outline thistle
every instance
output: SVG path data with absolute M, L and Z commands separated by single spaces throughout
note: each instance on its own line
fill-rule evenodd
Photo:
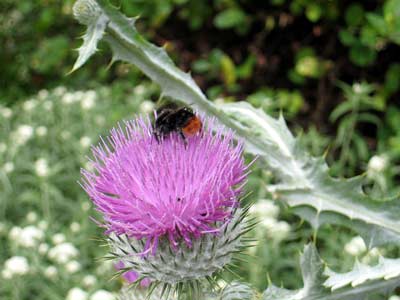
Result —
M 247 209 L 241 209 L 239 201 L 243 191 L 248 169 L 243 158 L 243 144 L 233 140 L 233 132 L 218 125 L 215 120 L 205 118 L 202 132 L 187 138 L 186 143 L 175 132 L 157 142 L 149 118 L 139 118 L 125 123 L 110 131 L 110 136 L 102 140 L 100 144 L 92 148 L 94 172 L 82 170 L 84 188 L 103 217 L 103 225 L 111 250 L 111 256 L 125 265 L 121 272 L 137 272 L 137 284 L 146 278 L 151 281 L 150 291 L 162 284 L 162 294 L 171 292 L 186 293 L 201 293 L 203 279 L 213 282 L 215 273 L 225 268 L 232 261 L 232 254 L 241 250 L 245 244 L 241 236 L 251 228 L 246 216 Z

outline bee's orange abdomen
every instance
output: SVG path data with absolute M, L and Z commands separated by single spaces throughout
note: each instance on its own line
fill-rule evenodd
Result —
M 196 134 L 197 132 L 201 131 L 202 127 L 202 123 L 200 119 L 196 116 L 193 116 L 193 117 L 189 119 L 186 125 L 182 128 L 182 132 L 183 132 L 185 136 L 192 136 Z

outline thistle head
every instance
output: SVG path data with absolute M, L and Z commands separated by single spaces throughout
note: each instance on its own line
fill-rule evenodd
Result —
M 147 278 L 156 284 L 160 283 L 176 285 L 184 281 L 195 281 L 210 276 L 230 262 L 232 254 L 244 246 L 240 238 L 248 228 L 248 224 L 243 221 L 245 212 L 239 208 L 239 201 L 246 178 L 247 168 L 243 158 L 243 143 L 234 141 L 232 131 L 226 130 L 217 124 L 215 120 L 204 118 L 202 132 L 187 138 L 185 143 L 178 134 L 173 133 L 158 141 L 155 137 L 149 118 L 139 118 L 125 123 L 110 131 L 110 135 L 97 146 L 92 148 L 94 172 L 83 170 L 83 186 L 94 203 L 97 210 L 102 214 L 109 242 L 116 259 L 121 260 L 125 266 L 125 271 L 135 270 L 138 274 L 138 281 Z

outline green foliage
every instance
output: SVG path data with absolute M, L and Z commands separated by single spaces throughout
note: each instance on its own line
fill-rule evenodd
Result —
M 306 78 L 312 78 L 317 79 L 323 76 L 327 71 L 330 68 L 331 62 L 323 60 L 317 57 L 313 48 L 306 47 L 301 49 L 296 53 L 295 60 L 295 68 L 289 71 L 289 77 L 294 83 L 301 84 L 305 83 Z
M 163 95 L 178 99 L 190 104 L 207 113 L 216 115 L 220 121 L 234 129 L 245 140 L 248 152 L 258 155 L 269 167 L 279 181 L 277 185 L 267 185 L 265 189 L 292 207 L 293 212 L 309 222 L 316 229 L 325 224 L 334 224 L 349 227 L 362 235 L 369 248 L 379 245 L 396 244 L 400 242 L 400 224 L 398 218 L 400 207 L 396 201 L 378 201 L 372 199 L 362 191 L 362 178 L 339 179 L 330 177 L 328 167 L 323 158 L 313 158 L 299 146 L 299 142 L 295 139 L 282 118 L 274 119 L 265 114 L 262 110 L 253 108 L 248 102 L 217 105 L 210 103 L 189 75 L 176 68 L 163 49 L 154 46 L 141 37 L 130 20 L 116 10 L 105 0 L 97 0 L 102 15 L 109 21 L 105 30 L 109 34 L 106 39 L 113 51 L 113 61 L 120 60 L 134 64 L 153 80 L 160 85 Z M 322 288 L 322 265 L 314 248 L 308 245 L 302 258 L 302 268 L 304 288 L 298 291 L 291 291 L 271 287 L 264 295 L 264 299 L 309 299 L 311 295 L 317 299 L 349 299 L 355 295 L 363 297 L 367 294 L 380 292 L 398 286 L 398 280 L 375 277 L 371 284 L 356 286 L 337 292 L 330 292 Z M 348 86 L 343 85 L 343 90 L 347 92 L 353 106 L 357 104 L 357 110 L 352 107 L 350 111 L 362 110 L 364 105 L 368 108 L 382 109 L 382 102 L 374 102 L 368 97 L 373 90 L 369 85 L 356 85 L 353 93 Z M 350 110 L 344 105 L 333 114 L 334 120 Z M 349 276 L 345 275 L 336 277 L 343 281 Z M 383 281 L 377 283 L 374 279 Z M 349 282 L 355 285 L 353 279 Z
M 343 300 L 364 299 L 369 299 L 371 294 L 376 296 L 379 293 L 385 294 L 397 287 L 400 274 L 399 270 L 396 266 L 400 260 L 391 260 L 381 258 L 380 262 L 377 266 L 371 267 L 360 264 L 357 264 L 351 272 L 343 274 L 339 274 L 326 269 L 324 273 L 324 264 L 321 260 L 314 246 L 312 245 L 306 245 L 300 261 L 304 287 L 301 289 L 293 291 L 281 288 L 272 285 L 263 293 L 262 300 L 291 300 L 295 299 L 302 300 L 322 300 L 339 299 Z M 327 291 L 329 287 L 332 291 Z M 346 286 L 351 284 L 351 287 Z
M 254 150 L 263 150 L 277 169 L 255 170 L 249 179 L 249 190 L 253 191 L 252 201 L 279 196 L 283 205 L 279 214 L 261 216 L 260 227 L 250 233 L 259 243 L 249 252 L 257 257 L 238 264 L 238 273 L 259 290 L 266 289 L 268 273 L 272 279 L 294 290 L 300 284 L 295 256 L 299 248 L 315 235 L 315 231 L 293 214 L 301 216 L 315 225 L 325 222 L 339 223 L 352 229 L 329 225 L 319 228 L 317 241 L 322 255 L 334 269 L 345 273 L 331 276 L 339 283 L 346 285 L 330 294 L 336 300 L 359 291 L 378 291 L 377 285 L 387 286 L 388 282 L 376 273 L 377 267 L 363 267 L 364 272 L 349 271 L 354 259 L 343 248 L 354 232 L 387 238 L 388 219 L 396 213 L 395 203 L 400 190 L 398 183 L 400 155 L 400 111 L 393 100 L 397 99 L 400 83 L 400 70 L 396 55 L 399 43 L 399 0 L 385 0 L 379 5 L 362 1 L 352 1 L 274 0 L 261 2 L 230 0 L 199 1 L 195 0 L 151 0 L 147 1 L 114 1 L 128 16 L 141 16 L 136 25 L 159 44 L 168 43 L 167 51 L 180 66 L 191 66 L 196 80 L 216 103 L 231 102 L 240 97 L 266 112 L 275 115 L 282 111 L 291 125 L 307 127 L 286 157 L 275 157 L 280 146 L 293 139 L 285 124 L 271 118 L 261 123 L 271 128 L 266 138 L 267 146 L 256 142 L 263 133 L 257 130 L 257 117 L 250 123 L 247 116 L 265 116 L 263 112 L 235 105 L 218 107 L 202 101 L 205 97 L 188 77 L 171 70 L 171 63 L 147 71 L 166 88 L 170 82 L 165 77 L 175 77 L 171 90 L 178 90 L 184 85 L 183 92 L 173 95 L 192 104 L 191 99 L 203 109 L 222 115 L 221 110 L 234 115 L 240 111 L 236 121 L 223 120 L 243 135 L 249 135 Z M 152 85 L 140 85 L 132 91 L 141 73 L 127 64 L 114 64 L 107 69 L 109 48 L 99 43 L 102 55 L 93 56 L 91 64 L 67 77 L 76 55 L 70 48 L 78 48 L 76 37 L 82 34 L 82 27 L 70 18 L 73 1 L 5 1 L 0 15 L 0 61 L 2 67 L 0 99 L 9 103 L 25 98 L 27 102 L 8 107 L 0 106 L 0 239 L 0 267 L 12 255 L 25 255 L 31 265 L 31 272 L 12 281 L 1 278 L 0 299 L 64 299 L 71 287 L 80 287 L 91 293 L 100 288 L 118 290 L 119 284 L 107 282 L 113 269 L 98 271 L 96 259 L 106 252 L 95 242 L 86 239 L 100 235 L 84 209 L 88 203 L 76 182 L 87 151 L 87 137 L 94 141 L 123 117 L 131 117 L 136 111 L 148 113 L 153 104 L 147 100 L 159 98 L 158 89 Z M 14 226 L 39 226 L 39 222 L 32 224 L 26 216 L 30 212 L 38 213 L 38 218 L 53 224 L 45 234 L 44 242 L 53 247 L 52 235 L 61 232 L 80 250 L 81 272 L 69 274 L 64 265 L 57 265 L 46 255 L 18 246 L 7 233 Z M 338 198 L 343 181 L 333 181 L 315 164 L 309 165 L 305 147 L 314 156 L 325 155 L 331 167 L 328 172 L 337 176 L 351 176 L 365 170 L 363 190 L 384 203 L 362 197 L 361 206 L 355 205 L 359 196 Z M 301 191 L 293 182 L 303 183 L 301 173 L 289 183 L 271 187 L 272 195 L 265 188 L 266 182 L 277 182 L 276 174 L 293 172 L 293 162 L 302 170 L 316 171 L 313 178 L 320 179 L 314 192 L 325 192 L 309 201 L 303 200 L 310 190 Z M 102 35 L 93 27 L 88 32 L 75 69 L 93 54 Z M 310 124 L 316 102 L 331 95 L 326 114 L 331 114 L 331 124 L 321 115 L 322 123 Z M 87 110 L 84 99 L 88 88 L 108 83 L 109 88 L 95 88 L 96 106 Z M 16 134 L 21 124 L 33 127 L 32 135 L 25 143 L 17 145 Z M 150 49 L 149 56 L 163 53 L 138 38 L 139 50 Z M 94 286 L 84 287 L 83 275 L 94 274 L 98 280 Z M 59 274 L 49 279 L 45 274 L 46 268 L 55 264 Z M 128 39 L 128 45 L 120 44 L 113 51 L 132 50 L 132 41 Z M 371 226 L 368 214 L 361 215 L 365 206 L 374 207 Z M 148 67 L 159 62 L 139 55 L 137 61 L 143 61 Z M 355 210 L 364 221 L 352 223 L 348 218 Z M 398 256 L 398 251 L 386 246 L 379 249 L 391 256 Z M 38 88 L 59 86 L 60 82 L 69 87 L 42 91 L 36 95 Z M 344 80 L 348 83 L 339 83 L 340 91 L 328 89 L 336 79 Z M 82 232 L 72 232 L 71 222 L 79 222 Z M 378 277 L 356 284 L 372 271 Z M 47 163 L 47 176 L 43 175 L 43 157 Z M 134 58 L 128 54 L 117 58 L 129 61 Z M 370 255 L 366 252 L 358 258 L 363 261 Z M 328 94 L 319 93 L 327 83 Z M 285 137 L 282 141 L 274 138 L 283 132 Z M 285 299 L 282 290 L 276 289 L 281 299 Z M 328 213 L 320 211 L 320 206 L 329 209 Z M 105 26 L 104 19 L 98 23 L 101 28 Z M 327 183 L 332 189 L 320 189 Z M 286 204 L 295 205 L 286 210 Z M 264 211 L 276 211 L 270 207 Z M 377 296 L 373 299 L 387 299 Z
M 356 83 L 351 86 L 341 82 L 337 83 L 344 93 L 346 100 L 340 104 L 331 112 L 330 119 L 331 122 L 338 122 L 338 131 L 333 150 L 340 150 L 339 159 L 335 167 L 338 170 L 348 170 L 348 175 L 353 174 L 361 161 L 366 161 L 369 155 L 368 146 L 363 134 L 359 131 L 358 127 L 362 124 L 370 124 L 376 128 L 381 127 L 381 122 L 376 113 L 384 110 L 386 105 L 385 100 L 373 85 L 365 83 Z
M 217 28 L 222 29 L 237 28 L 238 32 L 242 32 L 246 30 L 246 28 L 245 30 L 247 24 L 246 20 L 247 20 L 245 13 L 241 10 L 237 8 L 229 8 L 217 14 L 214 20 L 214 24 Z

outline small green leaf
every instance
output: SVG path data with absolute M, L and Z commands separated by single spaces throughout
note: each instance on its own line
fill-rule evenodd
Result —
M 386 35 L 387 31 L 387 25 L 383 17 L 380 15 L 373 13 L 368 13 L 366 16 L 367 19 L 370 25 L 381 35 Z
M 322 14 L 322 8 L 321 4 L 317 3 L 310 3 L 306 8 L 305 14 L 308 20 L 309 20 L 312 22 L 316 22 L 321 18 Z
M 364 11 L 363 6 L 358 3 L 352 3 L 346 10 L 345 15 L 345 19 L 347 24 L 354 27 L 359 25 L 362 23 L 364 16 Z
M 339 33 L 339 38 L 342 44 L 347 46 L 351 46 L 356 40 L 356 39 L 350 31 L 346 30 L 341 30 Z
M 214 20 L 214 24 L 217 28 L 222 29 L 227 29 L 236 27 L 241 25 L 245 23 L 247 18 L 245 13 L 241 10 L 237 8 L 230 8 L 221 12 L 216 16 Z
M 390 94 L 397 92 L 400 88 L 400 64 L 398 63 L 393 63 L 395 64 L 390 65 L 385 75 L 385 82 L 384 87 L 385 85 L 385 90 Z
M 371 64 L 376 60 L 377 54 L 376 50 L 370 48 L 361 44 L 356 44 L 351 47 L 350 52 L 350 58 L 352 62 L 359 66 L 367 66 Z
M 224 83 L 228 86 L 233 85 L 236 81 L 236 74 L 235 65 L 231 58 L 228 55 L 224 54 L 221 58 L 220 63 L 221 73 Z

